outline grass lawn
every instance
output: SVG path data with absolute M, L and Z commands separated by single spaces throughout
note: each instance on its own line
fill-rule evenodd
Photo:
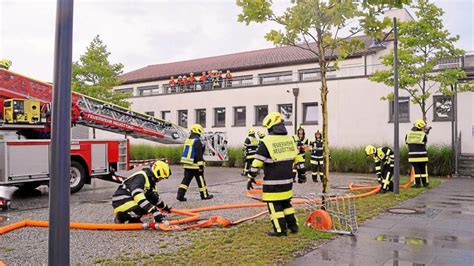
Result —
M 301 210 L 296 210 L 300 224 L 300 233 L 286 237 L 274 238 L 269 237 L 265 234 L 272 229 L 268 219 L 257 220 L 229 228 L 206 229 L 189 231 L 186 236 L 192 240 L 192 245 L 180 248 L 176 253 L 160 254 L 138 254 L 113 258 L 98 258 L 95 263 L 110 265 L 153 264 L 161 265 L 182 264 L 215 265 L 220 264 L 250 264 L 257 265 L 280 264 L 290 261 L 297 255 L 303 254 L 321 244 L 326 240 L 334 238 L 335 234 L 313 230 L 303 225 L 308 214 Z M 423 193 L 426 189 L 410 189 L 400 190 L 399 196 L 392 193 L 380 194 L 356 200 L 357 215 L 359 224 L 377 215 L 386 209 Z M 438 179 L 430 179 L 431 187 L 438 185 L 442 182 Z M 405 183 L 406 179 L 399 182 Z

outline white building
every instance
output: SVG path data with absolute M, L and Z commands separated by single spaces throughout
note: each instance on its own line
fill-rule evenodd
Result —
M 278 47 L 219 56 L 146 66 L 123 75 L 124 84 L 116 87 L 115 91 L 130 91 L 134 95 L 130 99 L 133 109 L 167 120 L 184 127 L 188 127 L 195 123 L 201 123 L 207 131 L 223 131 L 227 133 L 230 146 L 240 146 L 245 138 L 249 128 L 264 130 L 260 123 L 268 112 L 279 111 L 287 114 L 286 120 L 290 134 L 294 133 L 295 124 L 304 126 L 309 137 L 313 139 L 315 130 L 321 129 L 322 117 L 320 110 L 320 80 L 317 61 L 311 53 L 295 47 Z M 368 78 L 374 71 L 383 68 L 378 58 L 391 52 L 392 43 L 388 41 L 386 49 L 377 52 L 366 49 L 358 51 L 339 64 L 339 69 L 328 73 L 329 80 L 328 84 L 329 138 L 331 146 L 358 147 L 368 144 L 393 144 L 392 103 L 379 99 L 394 90 L 382 84 L 369 81 Z M 429 144 L 451 145 L 451 98 L 435 95 L 429 99 L 428 104 L 435 103 L 428 117 L 428 122 L 433 128 L 429 136 Z M 232 84 L 223 84 L 220 88 L 207 89 L 194 85 L 182 92 L 169 92 L 168 83 L 170 76 L 188 75 L 192 72 L 199 78 L 201 72 L 215 69 L 225 71 L 229 69 L 233 75 Z M 460 93 L 458 97 L 458 129 L 461 136 L 462 153 L 474 153 L 474 93 Z M 399 106 L 400 114 L 400 143 L 404 143 L 405 132 L 409 130 L 416 119 L 421 118 L 419 107 L 410 103 L 407 93 L 401 89 Z M 474 56 L 467 56 L 463 59 L 445 62 L 438 67 L 462 67 L 468 70 L 474 69 Z M 362 35 L 360 39 L 369 47 L 374 40 Z M 299 89 L 296 106 L 293 91 L 294 87 Z M 110 137 L 110 133 L 102 132 L 96 134 L 101 137 Z

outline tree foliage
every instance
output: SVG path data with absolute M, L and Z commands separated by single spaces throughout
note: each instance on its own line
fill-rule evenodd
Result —
M 445 28 L 442 20 L 443 10 L 427 0 L 419 0 L 411 6 L 416 12 L 417 20 L 400 23 L 398 28 L 399 40 L 398 58 L 399 62 L 399 88 L 406 91 L 410 95 L 412 103 L 419 106 L 425 121 L 427 113 L 434 104 L 428 104 L 429 97 L 433 94 L 439 94 L 450 96 L 453 92 L 452 87 L 460 78 L 464 78 L 466 74 L 460 67 L 441 69 L 436 69 L 440 60 L 447 59 L 458 59 L 464 55 L 464 51 L 455 47 L 455 43 L 459 40 L 459 36 L 452 36 Z M 390 68 L 386 70 L 377 71 L 370 79 L 376 82 L 383 83 L 389 86 L 394 86 L 393 69 L 393 53 L 389 53 L 388 55 L 382 58 L 382 64 Z M 460 86 L 460 90 L 473 90 L 472 84 L 465 84 Z M 381 99 L 388 100 L 393 100 L 393 92 Z
M 130 107 L 130 102 L 126 101 L 127 98 L 132 96 L 131 93 L 119 93 L 112 91 L 113 87 L 121 84 L 119 77 L 123 72 L 123 66 L 121 63 L 113 64 L 110 63 L 108 58 L 110 54 L 107 49 L 107 47 L 100 38 L 100 35 L 95 36 L 95 37 L 87 48 L 85 54 L 81 55 L 79 62 L 74 62 L 72 68 L 72 90 L 104 101 L 109 102 L 125 107 Z
M 273 0 L 237 0 L 236 4 L 242 8 L 242 12 L 238 17 L 238 22 L 244 22 L 248 25 L 252 22 L 256 23 L 273 22 L 279 27 L 272 30 L 265 35 L 266 39 L 279 46 L 290 45 L 311 52 L 315 57 L 315 61 L 318 65 L 321 81 L 320 91 L 323 122 L 323 130 L 325 154 L 324 160 L 325 172 L 323 183 L 323 191 L 326 192 L 328 187 L 329 166 L 328 133 L 328 120 L 327 102 L 328 88 L 326 75 L 327 71 L 338 67 L 338 62 L 346 58 L 355 51 L 364 48 L 364 43 L 358 38 L 352 38 L 361 32 L 370 36 L 380 38 L 384 29 L 390 25 L 390 20 L 379 16 L 386 8 L 403 5 L 408 0 L 367 0 L 359 3 L 349 0 L 291 0 L 291 6 L 281 14 L 275 14 L 272 8 Z

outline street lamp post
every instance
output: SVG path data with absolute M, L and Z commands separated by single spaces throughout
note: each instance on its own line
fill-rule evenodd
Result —
M 393 192 L 396 194 L 399 194 L 400 162 L 399 139 L 399 92 L 398 88 L 399 84 L 398 77 L 398 42 L 397 21 L 395 17 L 393 19 L 394 49 L 394 173 L 393 184 L 394 188 Z
M 297 126 L 298 110 L 298 101 L 297 101 L 299 93 L 299 88 L 293 88 L 292 91 L 293 91 L 294 99 L 294 129 L 295 135 L 297 135 L 297 131 L 298 125 Z

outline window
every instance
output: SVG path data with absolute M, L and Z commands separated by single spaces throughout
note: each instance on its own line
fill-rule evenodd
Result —
M 214 127 L 225 127 L 226 117 L 226 112 L 225 108 L 214 108 Z
M 461 58 L 449 58 L 447 59 L 442 59 L 438 60 L 438 63 L 435 69 L 441 69 L 454 68 L 458 68 L 462 66 L 462 63 Z
M 206 109 L 196 109 L 196 123 L 201 125 L 201 126 L 205 128 L 206 126 Z
M 119 93 L 133 93 L 133 88 L 122 88 L 118 89 L 115 89 L 114 92 Z
M 159 89 L 158 85 L 154 85 L 152 86 L 148 86 L 138 87 L 138 92 L 139 96 L 148 96 L 155 95 L 159 94 Z
M 318 104 L 317 102 L 314 102 L 310 103 L 303 103 L 303 124 L 308 125 L 317 125 L 318 123 Z
M 236 87 L 249 86 L 253 85 L 253 76 L 249 75 L 250 76 L 245 76 L 233 77 L 232 83 L 232 87 Z
M 259 75 L 260 80 L 260 84 L 267 84 L 280 83 L 289 82 L 293 81 L 293 75 L 291 71 L 286 71 L 288 72 L 281 72 L 265 74 Z
M 171 119 L 171 111 L 162 111 L 161 113 L 161 117 L 163 120 L 170 121 Z
M 246 126 L 246 107 L 242 106 L 238 107 L 234 107 L 234 126 Z
M 409 97 L 399 97 L 399 122 L 410 122 L 409 109 L 409 105 L 410 101 Z M 391 100 L 389 105 L 390 111 L 389 122 L 392 123 L 394 122 L 394 104 L 393 100 Z
M 186 110 L 178 110 L 178 125 L 182 127 L 187 128 L 188 124 L 188 111 Z
M 452 119 L 452 97 L 448 96 L 437 95 L 433 96 L 433 109 L 434 113 L 433 117 L 433 121 L 451 121 Z
M 154 117 L 155 113 L 154 111 L 148 111 L 144 113 L 148 115 Z
M 255 106 L 255 125 L 257 126 L 261 126 L 264 119 L 268 114 L 268 107 L 267 105 L 263 105 L 261 106 Z
M 320 78 L 320 76 L 319 69 L 308 69 L 304 70 L 300 70 L 299 73 L 299 80 L 302 81 L 315 80 L 319 80 Z
M 285 125 L 291 125 L 294 119 L 293 116 L 293 108 L 292 104 L 279 104 L 277 107 L 279 112 L 281 113 L 285 122 Z

